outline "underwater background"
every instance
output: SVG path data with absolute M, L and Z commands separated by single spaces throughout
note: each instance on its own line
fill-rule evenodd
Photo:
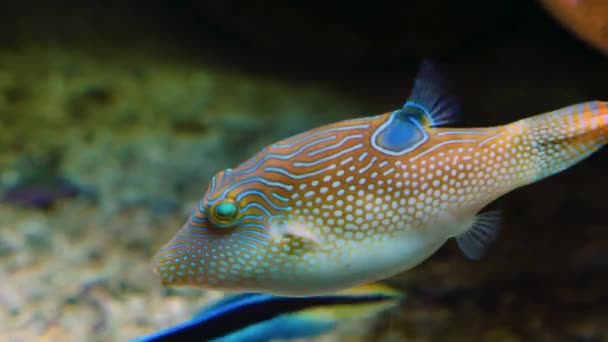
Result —
M 150 256 L 180 228 L 215 172 L 238 164 L 271 142 L 320 125 L 344 119 L 373 115 L 399 108 L 406 99 L 420 61 L 428 56 L 436 58 L 454 96 L 462 106 L 461 127 L 501 124 L 584 101 L 608 100 L 606 44 L 608 10 L 602 0 L 558 1 L 408 1 L 393 5 L 339 1 L 330 3 L 218 1 L 58 1 L 27 1 L 3 3 L 0 13 L 0 280 L 0 339 L 10 341 L 125 341 L 186 320 L 222 293 L 189 288 L 163 288 L 150 267 Z M 605 149 L 565 172 L 507 195 L 490 206 L 505 213 L 499 238 L 482 261 L 468 262 L 452 241 L 421 265 L 386 282 L 406 293 L 406 300 L 398 307 L 362 324 L 347 324 L 316 341 L 354 340 L 365 341 L 608 341 L 608 224 L 606 207 L 608 156 Z M 549 4 L 584 11 L 590 27 L 601 21 L 598 34 L 571 28 Z

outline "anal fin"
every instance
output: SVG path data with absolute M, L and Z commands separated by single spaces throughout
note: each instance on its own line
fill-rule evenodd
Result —
M 495 241 L 498 234 L 501 215 L 499 211 L 489 211 L 475 216 L 474 221 L 470 228 L 465 232 L 456 238 L 458 246 L 466 257 L 473 260 L 477 260 L 481 258 L 491 243 Z

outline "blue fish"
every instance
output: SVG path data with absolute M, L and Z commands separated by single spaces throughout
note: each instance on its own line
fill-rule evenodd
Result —
M 326 295 L 307 297 L 286 297 L 256 293 L 245 293 L 229 295 L 202 310 L 189 321 L 135 340 L 134 342 L 186 341 L 194 340 L 220 342 L 264 342 L 279 339 L 286 340 L 300 338 L 311 338 L 331 332 L 341 321 L 366 318 L 396 306 L 402 297 L 400 292 L 383 284 L 373 283 Z

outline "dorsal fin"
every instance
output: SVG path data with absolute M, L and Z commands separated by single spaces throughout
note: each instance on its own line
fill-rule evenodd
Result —
M 433 62 L 429 60 L 423 60 L 416 77 L 412 92 L 402 109 L 407 115 L 411 115 L 419 119 L 424 126 L 436 127 L 448 124 L 454 122 L 459 115 L 459 106 L 451 96 L 445 90 L 443 79 L 439 74 Z

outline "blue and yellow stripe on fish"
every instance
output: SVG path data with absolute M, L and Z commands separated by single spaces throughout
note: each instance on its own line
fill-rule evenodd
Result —
M 155 255 L 153 264 L 165 285 L 189 285 L 223 290 L 264 292 L 295 296 L 322 294 L 385 278 L 414 267 L 429 257 L 450 238 L 455 238 L 466 256 L 475 259 L 480 257 L 488 244 L 496 238 L 498 215 L 494 212 L 478 213 L 488 204 L 506 193 L 562 171 L 587 157 L 606 144 L 608 131 L 608 106 L 606 102 L 595 101 L 578 104 L 503 125 L 479 128 L 451 128 L 447 126 L 457 114 L 456 106 L 444 92 L 439 78 L 430 63 L 424 63 L 417 77 L 411 94 L 403 108 L 380 115 L 334 123 L 305 132 L 270 145 L 236 168 L 218 172 L 211 180 L 200 203 L 175 237 Z
M 262 342 L 316 337 L 330 332 L 343 322 L 371 318 L 380 313 L 395 307 L 404 296 L 398 291 L 382 283 L 374 283 L 323 296 L 294 298 L 276 296 L 267 294 L 245 293 L 227 296 L 205 308 L 190 321 L 152 334 L 133 341 L 136 342 L 191 341 L 235 342 Z

